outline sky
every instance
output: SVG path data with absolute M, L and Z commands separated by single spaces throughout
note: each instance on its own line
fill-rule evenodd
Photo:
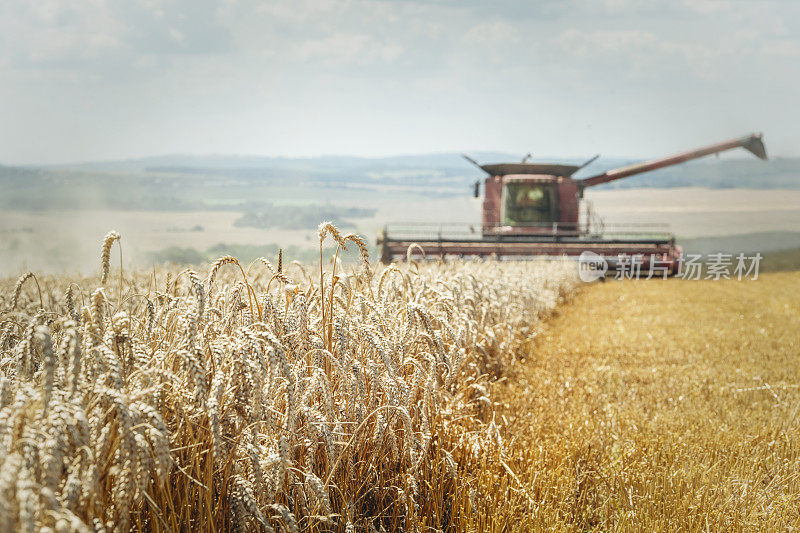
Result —
M 0 5 L 0 164 L 48 164 L 128 158 L 165 154 L 247 154 L 269 156 L 309 156 L 337 154 L 372 156 L 452 151 L 532 152 L 536 156 L 655 156 L 763 130 L 770 155 L 800 156 L 800 112 L 796 101 L 800 86 L 800 3 L 793 0 L 614 0 L 588 1 L 440 0 L 432 1 L 304 0 L 259 2 L 246 0 L 4 0 Z

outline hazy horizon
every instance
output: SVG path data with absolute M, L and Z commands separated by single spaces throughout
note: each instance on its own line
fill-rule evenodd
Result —
M 506 161 L 515 161 L 524 157 L 524 153 L 472 150 L 437 151 L 408 153 L 393 153 L 369 155 L 350 153 L 324 153 L 292 156 L 261 153 L 207 152 L 189 153 L 191 152 L 157 153 L 134 157 L 125 157 L 105 159 L 70 160 L 47 163 L 21 163 L 13 164 L 0 160 L 0 166 L 30 168 L 64 168 L 97 165 L 175 158 L 197 159 L 210 158 L 281 160 L 295 161 L 329 159 L 360 159 L 377 161 L 391 159 L 416 158 L 453 156 L 454 162 L 461 163 L 462 155 L 481 158 L 478 162 L 483 163 Z M 752 155 L 747 152 L 735 150 L 697 159 L 695 163 L 717 159 L 751 161 Z M 585 155 L 533 154 L 529 161 L 563 161 L 588 159 L 590 154 Z M 643 160 L 670 155 L 666 153 L 655 153 L 647 156 L 635 156 L 620 154 L 600 155 L 599 161 L 624 161 Z M 769 159 L 791 159 L 800 158 L 800 155 L 785 156 L 768 152 Z M 687 150 L 697 146 L 685 146 Z

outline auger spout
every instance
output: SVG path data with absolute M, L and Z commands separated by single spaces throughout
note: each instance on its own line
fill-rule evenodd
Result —
M 737 148 L 744 148 L 763 160 L 767 160 L 767 153 L 760 133 L 751 135 L 711 145 L 694 150 L 680 153 L 670 156 L 614 169 L 579 181 L 580 188 L 589 187 L 613 181 L 646 172 L 670 166 L 709 155 Z

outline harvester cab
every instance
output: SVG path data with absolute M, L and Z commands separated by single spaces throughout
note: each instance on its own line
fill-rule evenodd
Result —
M 387 225 L 379 239 L 382 250 L 382 259 L 386 262 L 409 255 L 444 256 L 513 256 L 519 258 L 543 255 L 554 256 L 579 256 L 585 252 L 593 252 L 605 258 L 610 268 L 616 268 L 620 255 L 643 256 L 643 266 L 648 267 L 656 259 L 674 272 L 678 269 L 681 253 L 673 235 L 666 232 L 645 231 L 640 228 L 625 232 L 610 232 L 601 224 L 592 224 L 596 217 L 586 216 L 581 220 L 581 201 L 585 188 L 594 186 L 732 149 L 744 148 L 763 160 L 768 158 L 760 133 L 703 147 L 698 149 L 611 170 L 582 179 L 572 178 L 575 173 L 593 162 L 597 156 L 580 165 L 529 163 L 527 157 L 518 163 L 480 164 L 467 156 L 465 158 L 484 172 L 481 234 L 476 236 L 474 227 L 454 224 L 421 224 L 407 223 Z M 480 196 L 480 180 L 475 185 L 475 197 Z
M 598 185 L 739 147 L 745 148 L 761 159 L 768 158 L 760 133 L 740 138 L 667 157 L 615 169 L 583 179 L 573 179 L 573 174 L 592 163 L 598 156 L 579 166 L 557 164 L 509 163 L 479 165 L 469 157 L 463 156 L 487 174 L 484 183 L 483 220 L 483 236 L 504 235 L 578 234 L 590 231 L 586 224 L 579 224 L 580 202 L 585 188 Z

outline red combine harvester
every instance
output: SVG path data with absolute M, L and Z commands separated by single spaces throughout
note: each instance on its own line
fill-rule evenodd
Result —
M 519 259 L 536 256 L 579 256 L 584 252 L 592 252 L 604 257 L 611 269 L 617 268 L 619 257 L 641 256 L 641 266 L 648 268 L 651 257 L 674 274 L 678 267 L 681 251 L 673 235 L 654 225 L 620 228 L 610 232 L 591 211 L 588 202 L 583 220 L 579 220 L 580 204 L 585 188 L 613 181 L 709 155 L 740 147 L 765 160 L 768 156 L 760 133 L 747 136 L 663 158 L 623 167 L 582 179 L 573 179 L 572 175 L 595 160 L 596 156 L 582 165 L 544 164 L 523 162 L 480 165 L 469 157 L 463 156 L 485 172 L 482 227 L 479 235 L 475 227 L 467 224 L 390 224 L 385 227 L 378 239 L 382 261 L 387 262 L 406 257 L 407 253 L 412 257 L 479 256 L 513 257 Z M 479 196 L 479 180 L 475 184 L 475 197 Z

